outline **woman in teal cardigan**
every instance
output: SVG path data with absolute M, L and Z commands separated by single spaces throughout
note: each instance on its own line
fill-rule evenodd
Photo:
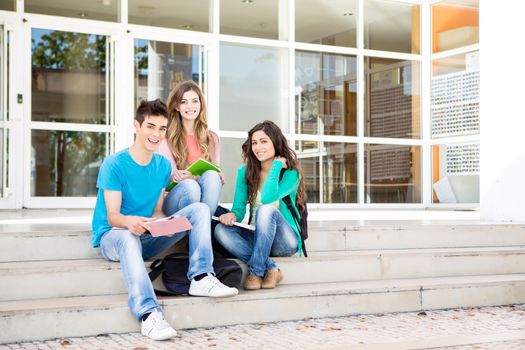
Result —
M 298 227 L 286 205 L 282 199 L 289 194 L 298 218 L 297 204 L 303 204 L 306 200 L 306 192 L 296 154 L 289 146 L 286 139 L 277 125 L 270 121 L 265 121 L 256 125 L 249 131 L 247 139 L 241 147 L 245 164 L 238 169 L 234 199 L 231 212 L 222 215 L 214 233 L 217 241 L 230 252 L 248 265 L 249 274 L 244 283 L 244 290 L 254 290 L 262 288 L 269 289 L 273 288 L 282 281 L 283 276 L 271 256 L 290 256 L 301 250 L 302 244 Z M 250 204 L 250 224 L 255 225 L 255 231 L 232 225 L 235 222 L 240 222 L 245 218 L 247 204 Z

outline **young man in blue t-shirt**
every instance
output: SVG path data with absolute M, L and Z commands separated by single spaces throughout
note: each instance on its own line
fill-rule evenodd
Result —
M 162 209 L 164 197 L 164 189 L 169 183 L 171 168 L 170 162 L 154 151 L 165 136 L 168 122 L 166 105 L 158 99 L 154 101 L 143 101 L 137 109 L 134 124 L 136 139 L 132 146 L 106 158 L 101 166 L 97 182 L 98 194 L 92 222 L 92 247 L 99 247 L 104 258 L 111 261 L 120 261 L 128 293 L 128 304 L 133 314 L 142 324 L 141 330 L 142 334 L 156 340 L 170 339 L 177 333 L 164 319 L 143 261 L 171 247 L 184 236 L 189 236 L 189 267 L 187 276 L 191 282 L 189 295 L 219 297 L 232 296 L 238 293 L 237 289 L 224 286 L 213 274 L 213 256 L 211 242 L 209 207 L 203 203 L 192 203 L 174 214 L 186 216 L 192 225 L 192 229 L 172 236 L 154 237 L 148 234 L 148 222 L 164 216 Z

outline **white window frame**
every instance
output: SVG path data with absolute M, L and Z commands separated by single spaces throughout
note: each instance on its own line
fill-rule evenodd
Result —
M 114 38 L 118 30 L 118 24 L 87 20 L 83 21 L 62 17 L 31 14 L 24 14 L 25 21 L 23 25 L 23 43 L 24 51 L 22 63 L 23 67 L 23 79 L 24 83 L 23 90 L 24 101 L 23 106 L 23 141 L 24 145 L 23 160 L 23 206 L 29 208 L 89 208 L 95 205 L 96 197 L 73 197 L 63 196 L 59 197 L 45 196 L 31 196 L 31 130 L 66 130 L 86 132 L 107 132 L 109 149 L 106 150 L 107 154 L 113 153 L 116 134 L 116 125 L 112 106 L 107 105 L 108 117 L 107 124 L 90 124 L 70 123 L 40 122 L 31 120 L 31 36 L 33 28 L 38 28 L 61 31 L 65 31 L 88 34 L 103 35 L 108 37 L 108 53 L 116 42 Z M 107 101 L 116 105 L 118 101 L 112 100 L 111 75 L 115 73 L 111 68 L 113 58 L 110 53 L 108 57 L 107 88 Z

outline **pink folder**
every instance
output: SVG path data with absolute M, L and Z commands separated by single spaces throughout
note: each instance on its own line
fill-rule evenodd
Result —
M 185 231 L 190 230 L 192 226 L 188 219 L 183 216 L 171 216 L 164 218 L 154 221 L 146 224 L 150 227 L 149 231 L 153 237 L 166 236 L 170 236 L 176 233 Z

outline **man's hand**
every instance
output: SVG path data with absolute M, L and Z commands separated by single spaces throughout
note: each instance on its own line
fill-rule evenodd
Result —
M 227 226 L 232 226 L 236 220 L 236 216 L 234 213 L 230 212 L 222 215 L 219 217 L 219 221 L 223 224 Z
M 125 219 L 126 227 L 129 231 L 135 235 L 139 236 L 143 234 L 144 232 L 149 230 L 149 226 L 146 224 L 149 222 L 156 220 L 155 218 L 151 218 L 136 216 L 126 216 Z

